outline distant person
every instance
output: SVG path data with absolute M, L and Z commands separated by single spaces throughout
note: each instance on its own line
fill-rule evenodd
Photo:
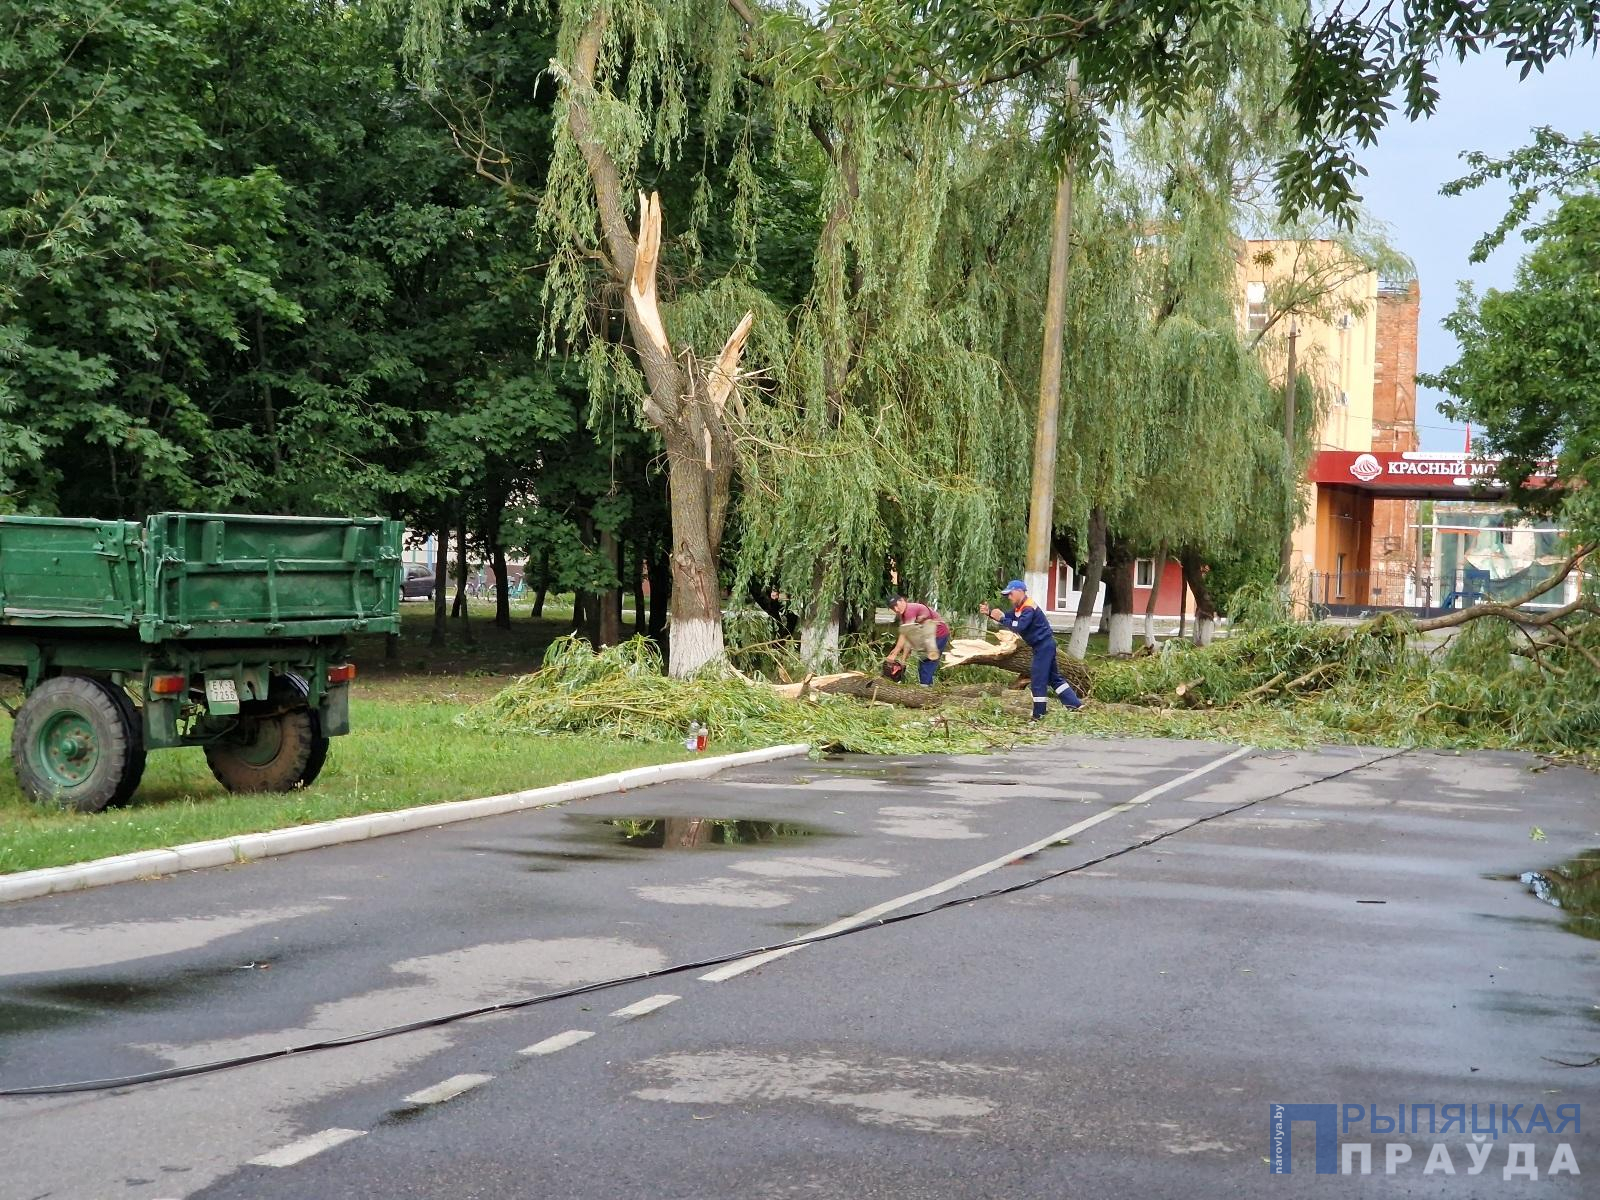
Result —
M 1032 688 L 1032 720 L 1041 720 L 1045 714 L 1049 695 L 1052 690 L 1069 710 L 1081 708 L 1082 700 L 1060 673 L 1057 664 L 1057 647 L 1054 634 L 1044 613 L 1029 600 L 1024 582 L 1012 579 L 1003 590 L 1012 605 L 1010 613 L 982 602 L 979 607 L 979 613 L 1019 635 L 1032 650 L 1030 675 Z
M 931 686 L 934 681 L 940 660 L 949 643 L 950 633 L 948 625 L 927 605 L 908 601 L 904 595 L 897 595 L 892 598 L 890 606 L 900 622 L 898 639 L 888 656 L 888 662 L 905 662 L 910 650 L 915 649 L 919 652 L 918 667 L 918 681 L 923 686 Z

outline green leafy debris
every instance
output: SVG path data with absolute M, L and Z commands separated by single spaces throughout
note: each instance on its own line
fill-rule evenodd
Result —
M 534 735 L 585 734 L 654 741 L 682 739 L 694 721 L 708 726 L 712 747 L 809 742 L 814 752 L 839 751 L 885 754 L 937 752 L 970 753 L 1013 746 L 1035 735 L 992 702 L 961 698 L 948 709 L 907 711 L 842 696 L 817 695 L 802 701 L 785 699 L 766 684 L 727 670 L 710 669 L 687 681 L 665 678 L 657 649 L 638 637 L 596 653 L 580 638 L 568 637 L 551 644 L 540 670 L 516 680 L 502 692 L 463 715 L 468 726 Z

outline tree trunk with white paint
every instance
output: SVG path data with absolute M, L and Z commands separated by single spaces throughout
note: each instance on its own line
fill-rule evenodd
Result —
M 836 603 L 824 609 L 819 605 L 810 606 L 801 627 L 800 654 L 802 662 L 807 670 L 820 672 L 836 668 L 840 660 L 840 637 L 843 609 L 842 603 Z
M 1091 510 L 1089 528 L 1089 555 L 1082 577 L 1076 580 L 1081 590 L 1077 612 L 1068 643 L 1068 656 L 1081 661 L 1086 656 L 1089 638 L 1093 629 L 1092 622 L 1095 602 L 1100 585 L 1106 559 L 1106 515 L 1103 508 L 1097 507 Z
M 1108 616 L 1108 653 L 1113 657 L 1131 655 L 1133 647 L 1133 582 L 1134 562 L 1121 539 L 1116 539 L 1108 545 L 1105 609 Z
M 802 663 L 807 671 L 821 673 L 837 669 L 840 659 L 840 636 L 844 613 L 843 601 L 828 602 L 825 598 L 829 590 L 829 573 L 827 566 L 828 554 L 813 566 L 811 600 L 805 605 L 801 622 L 800 654 Z
M 1216 627 L 1216 610 L 1207 585 L 1208 566 L 1197 551 L 1186 548 L 1179 557 L 1185 583 L 1195 598 L 1195 631 L 1194 642 L 1196 646 L 1208 645 L 1214 636 Z
M 1163 543 L 1158 549 L 1153 562 L 1153 577 L 1144 615 L 1144 643 L 1146 648 L 1152 650 L 1156 648 L 1156 641 L 1154 629 L 1154 617 L 1157 611 L 1160 586 L 1167 557 L 1167 547 Z
M 1131 612 L 1112 612 L 1109 621 L 1109 638 L 1108 653 L 1114 657 L 1126 657 L 1132 655 L 1133 643 L 1134 617 Z
M 565 117 L 589 173 L 606 252 L 603 259 L 614 281 L 621 286 L 627 327 L 647 389 L 642 399 L 643 416 L 663 436 L 668 462 L 672 530 L 669 674 L 684 679 L 725 655 L 718 573 L 720 545 L 730 498 L 734 458 L 725 407 L 735 398 L 739 363 L 754 317 L 746 312 L 715 360 L 702 367 L 694 356 L 673 350 L 659 308 L 657 275 L 662 235 L 660 196 L 639 194 L 639 225 L 636 237 L 625 215 L 621 169 L 599 129 L 592 107 L 600 94 L 594 77 L 605 37 L 608 7 L 597 5 L 573 48 L 569 85 L 564 91 Z

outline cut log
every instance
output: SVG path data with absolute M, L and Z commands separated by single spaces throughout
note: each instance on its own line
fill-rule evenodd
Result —
M 843 695 L 870 701 L 917 709 L 931 708 L 946 705 L 954 698 L 966 700 L 993 700 L 1003 709 L 1022 717 L 1031 715 L 1031 697 L 1002 689 L 995 685 L 933 690 L 915 685 L 898 684 L 883 678 L 858 672 L 810 677 L 801 684 L 773 685 L 773 692 L 786 699 L 801 700 L 816 694 Z
M 868 678 L 857 671 L 824 675 L 807 675 L 801 683 L 773 685 L 773 691 L 782 698 L 794 700 L 802 699 L 811 692 L 826 692 L 830 690 L 828 685 L 839 680 L 849 678 Z
M 956 639 L 951 642 L 941 662 L 941 671 L 961 666 L 990 666 L 1012 671 L 1025 678 L 1030 674 L 1033 651 L 1015 634 L 1007 630 L 999 630 L 994 643 L 981 639 Z M 1057 647 L 1057 669 L 1081 697 L 1087 698 L 1091 691 L 1091 677 L 1084 663 L 1070 658 Z

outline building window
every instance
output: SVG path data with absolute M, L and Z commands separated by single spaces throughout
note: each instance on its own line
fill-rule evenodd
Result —
M 1070 607 L 1070 594 L 1072 586 L 1072 571 L 1068 563 L 1062 559 L 1056 559 L 1056 583 L 1054 609 L 1060 611 L 1068 611 Z
M 1258 334 L 1264 331 L 1268 325 L 1269 313 L 1266 291 L 1266 284 L 1262 282 L 1252 282 L 1247 284 L 1247 331 L 1253 334 Z
M 1155 586 L 1155 564 L 1153 559 L 1140 558 L 1135 561 L 1135 587 L 1148 589 Z
M 1335 586 L 1335 597 L 1342 600 L 1345 596 L 1345 572 L 1346 554 L 1340 552 L 1336 557 Z

